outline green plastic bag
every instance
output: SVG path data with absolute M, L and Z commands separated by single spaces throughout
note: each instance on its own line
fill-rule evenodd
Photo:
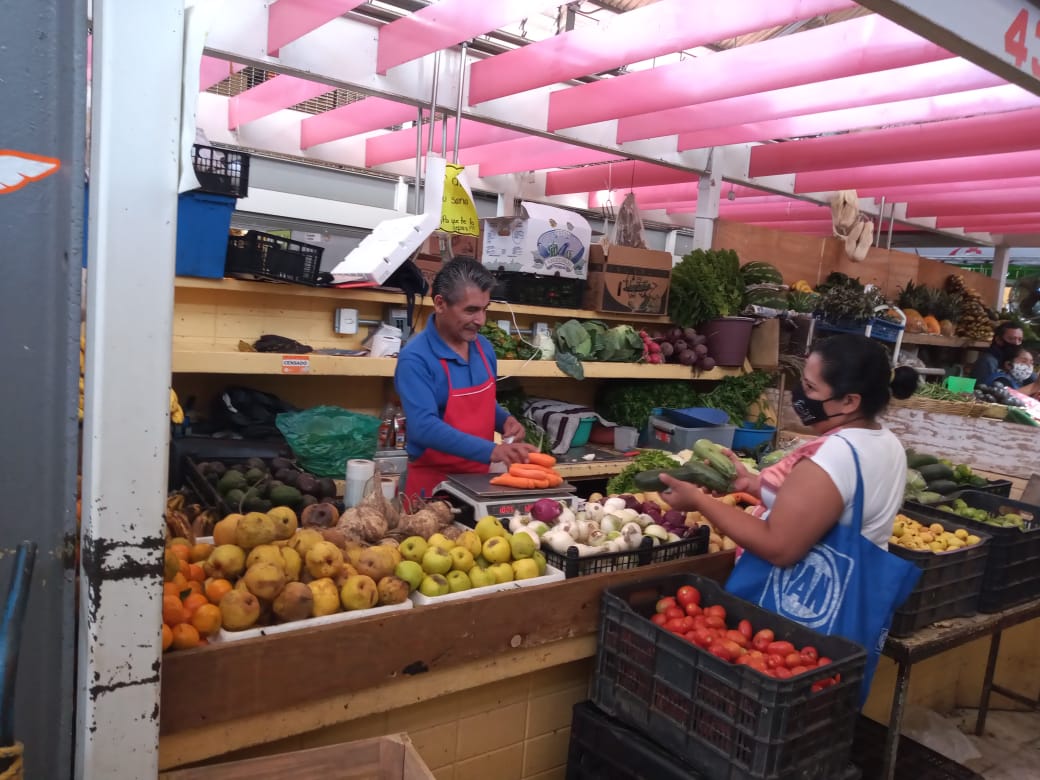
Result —
M 381 422 L 378 418 L 353 412 L 336 406 L 321 406 L 301 411 L 277 414 L 275 424 L 293 451 L 300 465 L 309 472 L 318 476 L 344 479 L 347 460 L 359 458 L 371 459 L 376 451 L 378 432 Z

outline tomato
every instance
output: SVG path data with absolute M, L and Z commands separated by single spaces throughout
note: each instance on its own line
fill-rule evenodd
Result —
M 756 633 L 752 639 L 752 646 L 756 649 L 763 652 L 767 650 L 769 644 L 773 642 L 775 638 L 774 632 L 770 629 L 762 629 Z
M 726 615 L 726 611 L 724 607 L 720 605 L 712 605 L 707 607 L 703 610 L 706 615 L 710 616 L 715 615 L 725 621 Z
M 666 616 L 662 613 L 655 613 L 651 617 L 651 621 L 656 625 L 663 626 L 667 620 Z
M 738 656 L 734 662 L 738 665 L 750 665 L 752 660 L 746 653 Z
M 684 633 L 694 630 L 695 626 L 694 623 L 693 618 L 687 616 L 680 619 L 683 627 Z
M 748 640 L 751 640 L 753 635 L 753 629 L 750 621 L 744 619 L 739 622 L 737 630 Z
M 768 644 L 765 653 L 772 655 L 787 656 L 787 655 L 795 652 L 794 646 L 789 641 L 775 641 Z
M 667 619 L 681 619 L 686 616 L 686 613 L 680 608 L 676 606 L 672 606 L 665 609 L 664 614 Z
M 719 658 L 728 662 L 732 662 L 734 657 L 723 643 L 715 642 L 708 649 L 708 651 Z
M 768 668 L 763 658 L 759 657 L 752 657 L 750 653 L 746 656 L 750 659 L 749 664 L 755 670 L 763 673 L 767 672 Z
M 734 659 L 744 655 L 746 651 L 738 644 L 730 639 L 722 638 L 717 642 L 722 644 L 730 653 Z
M 731 629 L 726 631 L 725 638 L 734 642 L 742 648 L 746 649 L 749 644 L 747 638 L 741 631 Z
M 816 664 L 817 667 L 822 667 L 831 663 L 832 663 L 831 659 L 826 657 L 822 656 L 817 659 Z
M 655 611 L 662 614 L 667 608 L 677 606 L 674 597 L 663 597 L 656 602 Z
M 765 655 L 765 661 L 767 668 L 773 669 L 780 667 L 784 665 L 783 658 L 778 655 Z
M 819 655 L 815 647 L 809 646 L 804 646 L 799 652 L 803 659 L 814 664 L 818 661 Z
M 682 635 L 686 640 L 692 643 L 695 643 L 696 632 L 691 630 L 686 632 Z
M 701 647 L 706 649 L 712 644 L 714 637 L 704 629 L 694 631 L 694 643 Z
M 802 660 L 800 654 L 795 651 L 784 656 L 784 663 L 787 667 L 789 669 L 802 665 Z
M 702 614 L 702 610 L 700 606 L 695 603 L 691 602 L 686 604 L 684 608 L 687 615 L 692 617 Z
M 709 615 L 706 619 L 706 627 L 724 629 L 726 628 L 725 620 L 721 617 L 714 615 Z
M 697 628 L 705 628 L 707 625 L 707 617 L 702 613 L 697 615 L 693 616 L 694 623 Z
M 775 676 L 779 679 L 789 679 L 792 675 L 791 670 L 783 666 L 777 666 L 773 669 Z
M 678 589 L 675 597 L 677 602 L 684 607 L 690 604 L 700 605 L 701 595 L 699 590 L 692 586 L 688 585 L 684 585 Z
M 796 676 L 804 673 L 810 670 L 803 665 L 799 665 L 792 668 L 791 669 L 792 676 Z
M 674 633 L 683 633 L 682 620 L 677 618 L 675 619 L 669 619 L 664 625 L 665 629 Z
M 826 687 L 823 683 L 826 681 L 822 680 L 814 683 L 811 687 L 811 693 L 817 693 L 823 690 Z

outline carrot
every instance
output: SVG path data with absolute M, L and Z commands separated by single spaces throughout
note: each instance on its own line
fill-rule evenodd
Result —
M 543 466 L 547 468 L 551 468 L 556 465 L 556 460 L 553 456 L 543 453 L 536 452 L 528 454 L 528 463 L 536 465 Z
M 513 476 L 534 479 L 547 479 L 549 475 L 548 471 L 539 467 L 526 464 L 518 464 L 512 464 L 509 468 L 508 473 Z
M 543 489 L 549 486 L 548 480 L 540 479 L 538 480 L 524 477 L 520 477 L 506 473 L 497 476 L 489 481 L 493 485 L 523 489 Z
M 757 506 L 761 504 L 760 499 L 746 492 L 736 492 L 728 494 L 728 496 L 734 498 L 739 503 L 752 506 Z
M 555 471 L 551 471 L 548 475 L 548 480 L 549 484 L 548 487 L 556 487 L 562 484 L 564 480 L 562 476 Z

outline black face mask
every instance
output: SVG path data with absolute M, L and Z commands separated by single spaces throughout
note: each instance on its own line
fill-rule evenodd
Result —
M 806 394 L 801 382 L 798 382 L 792 390 L 792 407 L 802 424 L 807 426 L 839 416 L 841 414 L 830 415 L 825 412 L 824 405 L 826 401 L 835 400 L 835 397 L 821 400 L 809 398 Z

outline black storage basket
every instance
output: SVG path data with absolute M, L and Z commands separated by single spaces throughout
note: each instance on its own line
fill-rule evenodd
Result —
M 675 756 L 712 779 L 831 780 L 841 777 L 847 768 L 866 657 L 863 647 L 843 638 L 823 635 L 726 593 L 718 583 L 695 575 L 677 575 L 606 590 L 603 596 L 598 652 L 591 697 L 600 709 L 650 737 Z M 778 640 L 790 641 L 797 647 L 812 645 L 833 663 L 786 680 L 769 677 L 747 666 L 731 664 L 648 620 L 659 597 L 675 594 L 681 585 L 695 585 L 702 593 L 702 605 L 717 604 L 726 608 L 728 624 L 747 618 L 756 629 L 771 628 Z M 814 683 L 838 676 L 838 683 L 813 692 Z
M 919 780 L 984 780 L 981 775 L 905 736 L 900 736 L 894 776 L 899 779 L 908 778 Z M 857 720 L 852 751 L 852 763 L 862 771 L 864 778 L 880 778 L 888 727 L 861 715 Z
M 677 541 L 654 546 L 650 537 L 644 537 L 642 545 L 638 551 L 610 552 L 587 556 L 578 556 L 576 548 L 570 548 L 566 554 L 560 554 L 548 548 L 542 548 L 548 564 L 565 572 L 566 578 L 632 568 L 645 565 L 675 560 L 704 554 L 708 551 L 710 532 L 707 526 L 702 526 L 690 537 Z
M 978 610 L 987 613 L 997 612 L 1040 597 L 1040 508 L 989 493 L 971 490 L 951 495 L 943 504 L 962 498 L 968 506 L 992 513 L 1018 512 L 1029 521 L 1022 529 L 995 526 L 965 518 L 934 506 L 927 506 L 910 502 L 906 505 L 916 513 L 941 523 L 960 523 L 971 532 L 990 535 L 989 554 L 981 587 Z
M 248 188 L 250 156 L 245 153 L 198 144 L 192 146 L 192 162 L 195 173 L 200 185 L 199 189 L 204 192 L 230 196 L 236 198 L 247 197 Z
M 233 235 L 229 237 L 225 271 L 226 275 L 239 278 L 288 282 L 314 286 L 316 282 L 324 249 L 319 247 L 270 234 L 250 230 L 243 236 Z
M 586 280 L 515 272 L 495 271 L 494 275 L 496 282 L 492 292 L 492 298 L 519 304 L 560 308 L 581 308 Z

